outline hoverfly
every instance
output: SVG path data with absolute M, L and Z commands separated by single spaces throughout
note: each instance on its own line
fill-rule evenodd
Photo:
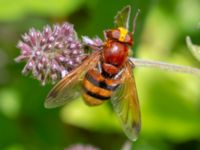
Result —
M 138 13 L 138 11 L 133 21 L 133 31 L 131 32 L 128 31 L 128 27 L 129 19 L 131 8 L 130 6 L 126 6 L 119 12 L 115 18 L 115 23 L 118 28 L 106 30 L 104 33 L 105 37 L 105 43 L 98 47 L 94 45 L 88 45 L 93 49 L 94 49 L 93 53 L 87 56 L 82 63 L 82 64 L 65 76 L 62 80 L 57 83 L 49 93 L 46 99 L 45 103 L 45 107 L 50 108 L 56 107 L 67 103 L 72 101 L 81 95 L 86 103 L 91 106 L 95 106 L 101 104 L 107 100 L 111 100 L 115 111 L 120 119 L 124 131 L 130 140 L 136 140 L 138 136 L 140 129 L 141 125 L 141 121 L 140 110 L 135 82 L 132 72 L 134 65 L 128 58 L 128 52 L 130 48 L 133 44 L 133 36 L 135 28 L 136 20 Z

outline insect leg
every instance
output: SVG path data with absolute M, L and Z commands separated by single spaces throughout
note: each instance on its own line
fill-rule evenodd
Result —
M 98 62 L 97 67 L 98 71 L 101 73 L 102 73 L 102 69 L 101 62 Z
M 135 64 L 129 59 L 128 58 L 129 63 L 133 69 L 134 67 L 135 69 Z
M 115 79 L 119 78 L 124 71 L 124 69 L 122 69 L 115 75 L 114 79 Z

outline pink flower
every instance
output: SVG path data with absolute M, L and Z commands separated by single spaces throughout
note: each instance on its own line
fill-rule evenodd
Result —
M 95 47 L 99 48 L 103 46 L 103 41 L 98 37 L 96 37 L 92 39 L 87 36 L 82 36 L 83 44 L 90 47 Z
M 84 145 L 86 146 L 79 144 L 75 144 L 77 145 L 73 145 L 68 148 L 64 149 L 67 150 L 101 150 L 90 145 Z
M 52 29 L 50 26 L 45 26 L 42 32 L 41 32 L 33 28 L 29 30 L 29 32 L 24 34 L 19 42 L 17 46 L 20 50 L 21 54 L 14 60 L 18 62 L 25 61 L 27 62 L 22 72 L 25 76 L 31 72 L 34 78 L 38 79 L 44 86 L 46 82 L 50 82 L 54 83 L 62 78 L 69 72 L 73 69 L 80 65 L 84 57 L 84 53 L 82 45 L 76 35 L 76 33 L 72 25 L 68 23 L 65 23 L 61 25 L 54 25 Z

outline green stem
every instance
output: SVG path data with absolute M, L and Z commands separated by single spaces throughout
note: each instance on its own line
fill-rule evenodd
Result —
M 171 71 L 183 73 L 191 74 L 195 75 L 200 76 L 200 69 L 187 66 L 185 66 L 173 64 L 166 63 L 158 61 L 146 60 L 131 57 L 130 60 L 134 63 L 136 67 L 144 67 L 155 68 L 168 71 Z

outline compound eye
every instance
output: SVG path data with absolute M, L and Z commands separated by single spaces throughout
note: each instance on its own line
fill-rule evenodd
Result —
M 125 42 L 129 42 L 131 39 L 130 35 L 128 33 L 125 38 Z
M 115 39 L 119 39 L 120 35 L 120 31 L 118 30 L 113 30 L 112 33 L 112 38 Z
M 129 44 L 132 45 L 133 41 L 132 36 L 129 34 L 127 34 L 125 38 L 124 42 Z

